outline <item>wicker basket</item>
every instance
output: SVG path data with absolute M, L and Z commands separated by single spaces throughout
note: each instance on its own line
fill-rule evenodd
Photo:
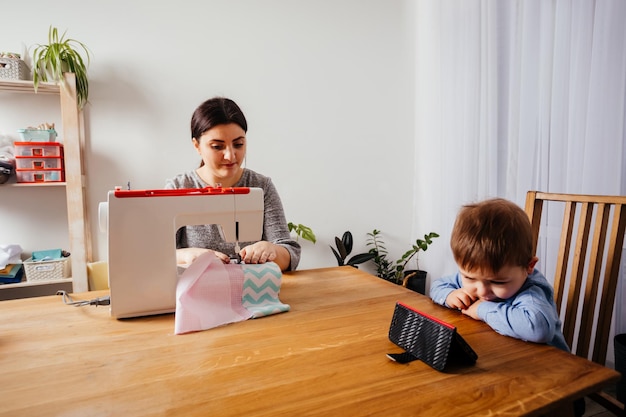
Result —
M 71 273 L 71 266 L 70 257 L 66 257 L 62 259 L 46 261 L 34 261 L 30 258 L 23 262 L 27 281 L 39 281 L 56 280 L 70 277 Z
M 0 57 L 0 79 L 29 80 L 30 72 L 28 67 L 23 60 L 14 58 Z

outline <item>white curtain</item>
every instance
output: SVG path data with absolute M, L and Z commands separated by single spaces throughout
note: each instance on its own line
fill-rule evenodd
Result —
M 420 264 L 430 271 L 430 279 L 456 271 L 449 249 L 448 241 L 453 221 L 460 206 L 465 203 L 495 196 L 511 199 L 523 207 L 526 191 L 533 189 L 544 191 L 597 194 L 626 194 L 626 148 L 625 144 L 626 80 L 626 0 L 416 0 L 416 169 L 414 227 L 416 237 L 431 231 L 439 232 L 443 239 L 420 258 Z M 621 312 L 618 306 L 618 331 L 626 332 L 626 308 Z M 620 292 L 626 292 L 623 278 Z M 618 295 L 617 305 L 623 304 Z

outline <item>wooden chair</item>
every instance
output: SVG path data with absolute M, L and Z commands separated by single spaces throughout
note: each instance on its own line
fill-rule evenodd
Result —
M 543 211 L 544 238 L 546 228 L 551 229 L 554 224 L 552 217 L 556 214 L 562 219 L 559 248 L 554 279 L 555 301 L 563 323 L 563 333 L 574 354 L 604 365 L 606 357 L 623 245 L 626 226 L 626 196 L 577 195 L 528 191 L 526 199 L 525 210 L 532 224 L 535 253 L 537 248 Z M 614 414 L 624 416 L 624 405 L 603 391 L 588 396 Z

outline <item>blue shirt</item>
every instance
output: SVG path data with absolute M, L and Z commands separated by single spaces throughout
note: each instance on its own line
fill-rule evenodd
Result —
M 508 299 L 497 301 L 484 301 L 478 306 L 477 313 L 480 318 L 498 333 L 523 340 L 538 343 L 546 343 L 566 351 L 570 352 L 561 329 L 561 324 L 554 300 L 553 289 L 541 272 L 535 268 L 518 292 Z M 445 301 L 448 295 L 453 291 L 462 287 L 461 276 L 458 272 L 454 275 L 440 278 L 431 283 L 430 296 L 435 303 L 449 307 Z

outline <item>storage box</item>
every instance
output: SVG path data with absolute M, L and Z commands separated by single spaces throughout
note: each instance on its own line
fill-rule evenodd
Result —
M 58 260 L 40 261 L 33 261 L 32 257 L 23 262 L 27 281 L 37 281 L 56 280 L 71 277 L 71 266 L 70 257 L 66 257 Z
M 49 170 L 45 169 L 31 170 L 24 170 L 16 169 L 16 179 L 18 183 L 33 183 L 56 182 L 65 182 L 64 169 L 55 169 Z
M 47 157 L 49 158 L 41 157 L 38 158 L 34 157 L 16 157 L 16 169 L 27 170 L 34 170 L 51 169 L 58 170 L 63 168 L 63 162 L 61 157 Z
M 0 57 L 0 78 L 4 79 L 23 80 L 28 80 L 30 77 L 30 71 L 28 67 L 23 60 L 16 58 Z
M 63 145 L 57 142 L 14 142 L 15 151 L 16 169 L 15 170 L 17 183 L 61 182 L 65 182 L 63 155 Z
M 18 157 L 22 156 L 31 157 L 59 157 L 63 156 L 63 145 L 58 142 L 25 142 L 14 142 L 15 156 Z
M 18 129 L 18 132 L 22 141 L 27 142 L 54 142 L 57 137 L 57 133 L 55 129 Z

